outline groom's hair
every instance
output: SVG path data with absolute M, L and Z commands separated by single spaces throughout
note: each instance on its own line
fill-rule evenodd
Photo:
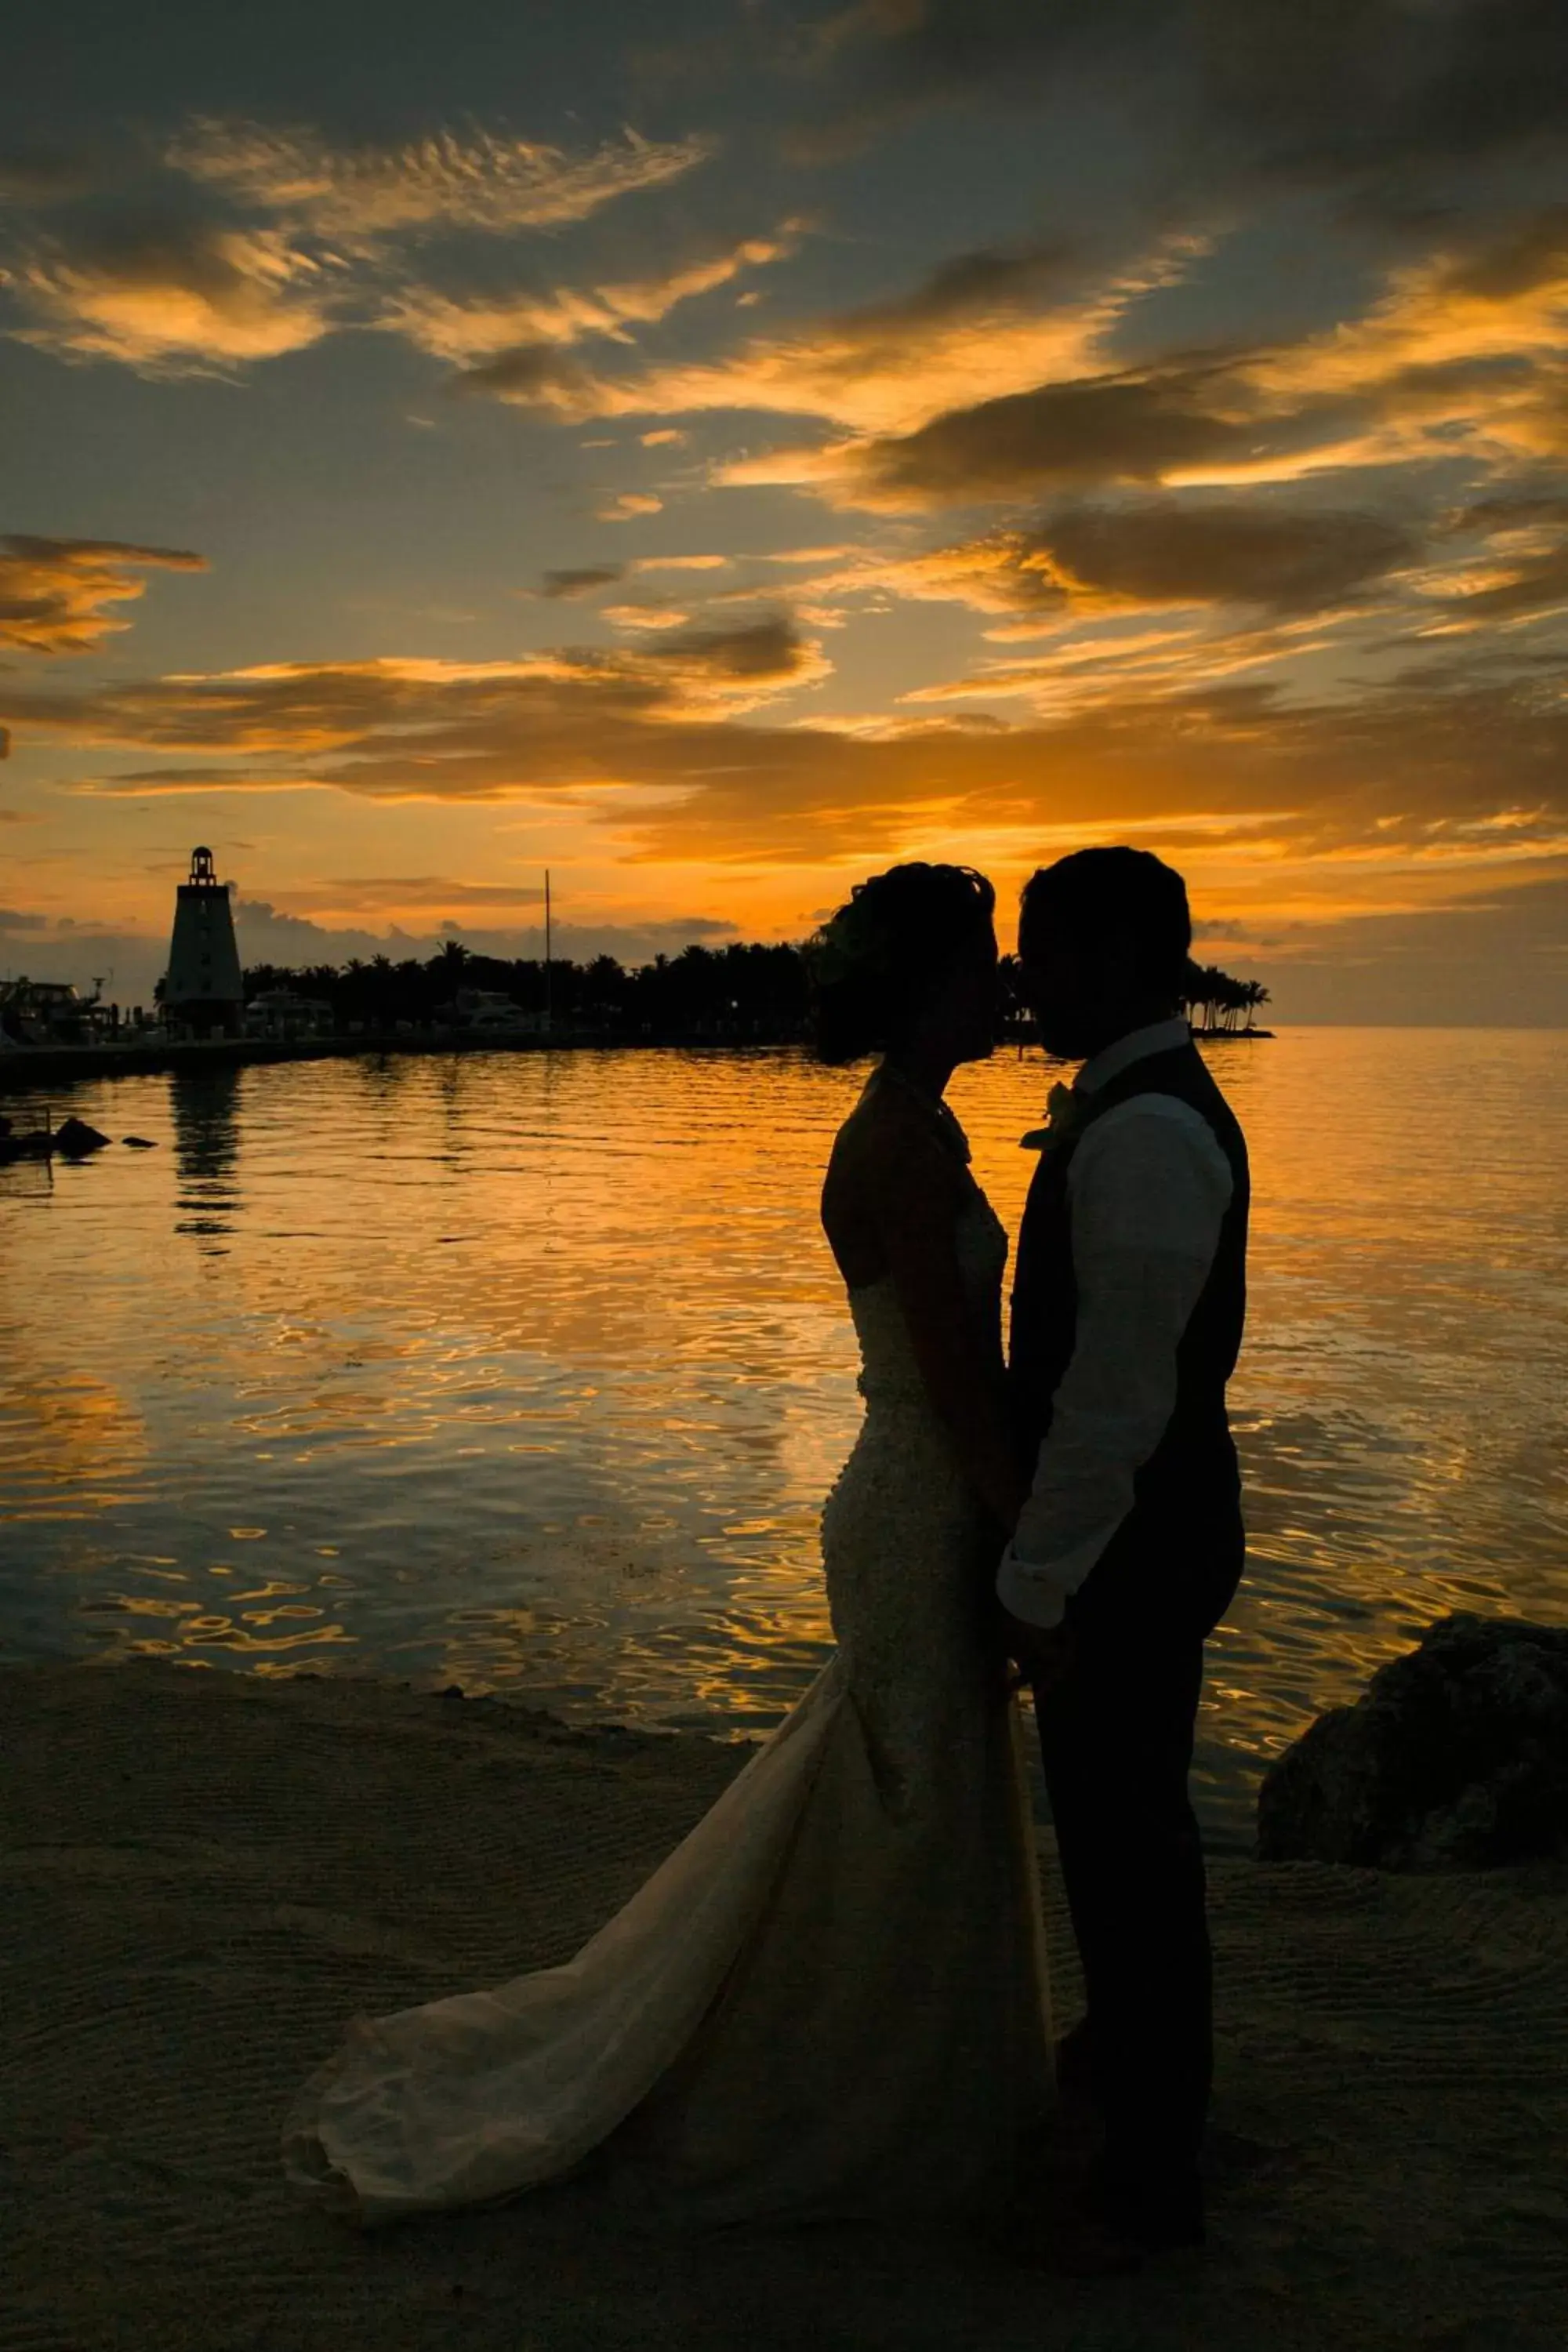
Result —
M 1079 850 L 1033 874 L 1021 897 L 1018 950 L 1025 961 L 1053 934 L 1087 946 L 1111 931 L 1121 931 L 1133 942 L 1138 982 L 1158 995 L 1179 998 L 1190 953 L 1192 929 L 1185 887 L 1182 876 L 1152 853 L 1123 845 Z

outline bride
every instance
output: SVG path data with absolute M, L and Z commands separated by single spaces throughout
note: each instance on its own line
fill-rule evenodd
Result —
M 998 983 L 991 884 L 969 869 L 911 863 L 862 883 L 817 940 L 818 1054 L 831 1063 L 882 1055 L 833 1147 L 821 1208 L 862 1350 L 863 1428 L 823 1514 L 823 1555 L 837 1651 L 795 1710 L 636 1896 L 568 1964 L 351 2026 L 345 2042 L 300 2094 L 284 2132 L 285 2168 L 300 2189 L 368 2223 L 507 2198 L 595 2160 L 614 2199 L 692 2222 L 962 2212 L 993 2195 L 1051 2098 L 1048 2027 L 1033 1853 L 1002 1672 L 988 1629 L 991 1570 L 1023 1497 L 1004 1415 L 999 1300 L 1006 1239 L 968 1169 L 968 1144 L 942 1094 L 956 1065 L 990 1055 Z

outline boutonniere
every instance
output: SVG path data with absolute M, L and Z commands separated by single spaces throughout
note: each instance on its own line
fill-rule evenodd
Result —
M 1058 1150 L 1082 1125 L 1087 1107 L 1086 1097 L 1067 1086 L 1058 1083 L 1051 1087 L 1046 1105 L 1047 1123 L 1043 1128 L 1030 1130 L 1020 1139 L 1020 1147 L 1045 1152 Z

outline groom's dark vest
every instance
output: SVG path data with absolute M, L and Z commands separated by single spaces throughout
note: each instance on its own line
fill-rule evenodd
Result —
M 1068 1178 L 1073 1157 L 1091 1126 L 1120 1105 L 1147 1093 L 1173 1097 L 1202 1116 L 1229 1163 L 1234 1184 L 1213 1265 L 1178 1347 L 1176 1402 L 1163 1438 L 1135 1479 L 1133 1509 L 1068 1609 L 1073 1618 L 1134 1597 L 1148 1573 L 1151 1590 L 1199 1618 L 1215 1619 L 1228 1601 L 1240 1568 L 1239 1479 L 1226 1408 L 1226 1387 L 1239 1351 L 1245 1315 L 1249 1179 L 1246 1144 L 1239 1126 L 1195 1046 L 1188 1044 L 1139 1059 L 1094 1092 L 1076 1132 L 1044 1155 L 1032 1181 L 1019 1236 L 1011 1312 L 1010 1377 L 1016 1429 L 1028 1475 L 1050 1427 L 1054 1396 L 1075 1349 L 1077 1307 Z

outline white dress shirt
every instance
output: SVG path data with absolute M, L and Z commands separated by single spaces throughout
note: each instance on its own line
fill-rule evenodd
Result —
M 1067 1179 L 1077 1305 L 1074 1352 L 1054 1396 L 1051 1428 L 1040 1449 L 1031 1492 L 997 1575 L 998 1596 L 1010 1613 L 1046 1631 L 1060 1624 L 1068 1599 L 1079 1589 L 1132 1507 L 1134 1477 L 1156 1449 L 1176 1403 L 1178 1345 L 1212 1267 L 1235 1180 L 1207 1122 L 1189 1105 L 1169 1095 L 1148 1093 L 1125 1101 L 1089 1125 L 1073 1153 Z M 1186 1021 L 1173 1018 L 1129 1034 L 1083 1065 L 1072 1093 L 1089 1097 L 1141 1058 L 1184 1045 L 1191 1035 Z

